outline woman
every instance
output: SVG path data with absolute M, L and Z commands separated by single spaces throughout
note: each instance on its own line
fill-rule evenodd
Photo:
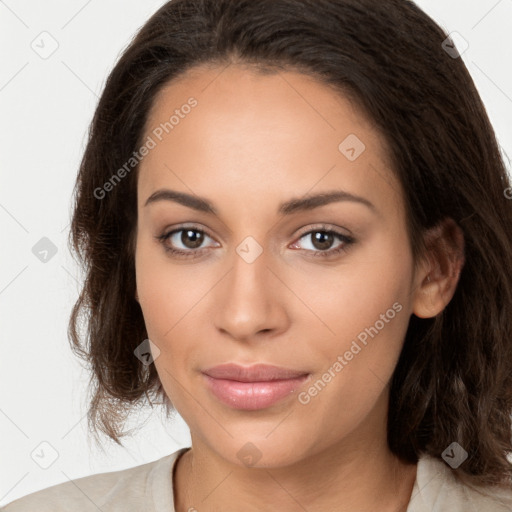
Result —
M 175 0 L 166 4 L 143 26 L 110 75 L 96 111 L 77 182 L 71 241 L 88 274 L 69 324 L 75 351 L 92 365 L 95 388 L 89 414 L 90 426 L 120 443 L 123 422 L 133 405 L 147 397 L 161 399 L 169 414 L 175 408 L 190 427 L 192 446 L 135 468 L 89 476 L 33 493 L 4 507 L 9 512 L 48 506 L 53 510 L 252 511 L 270 510 L 420 512 L 436 510 L 512 511 L 512 439 L 512 256 L 510 182 L 483 104 L 451 38 L 412 2 L 405 0 Z M 82 336 L 77 326 L 84 315 L 88 331 Z

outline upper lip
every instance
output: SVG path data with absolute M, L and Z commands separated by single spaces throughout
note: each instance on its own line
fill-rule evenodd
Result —
M 242 382 L 257 382 L 297 378 L 308 374 L 308 372 L 301 371 L 265 364 L 257 364 L 247 367 L 232 363 L 228 363 L 206 369 L 202 372 L 211 377 L 219 379 L 235 380 Z

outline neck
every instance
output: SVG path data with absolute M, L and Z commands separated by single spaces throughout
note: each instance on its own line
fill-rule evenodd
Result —
M 365 443 L 362 449 L 354 439 L 345 439 L 339 444 L 301 459 L 294 464 L 283 467 L 258 468 L 234 465 L 192 436 L 192 448 L 182 455 L 177 464 L 174 477 L 175 506 L 177 512 L 208 511 L 238 512 L 242 502 L 244 511 L 279 510 L 285 512 L 335 510 L 339 512 L 368 511 L 378 510 L 382 512 L 405 512 L 410 499 L 416 476 L 416 464 L 405 464 L 389 451 L 385 443 Z

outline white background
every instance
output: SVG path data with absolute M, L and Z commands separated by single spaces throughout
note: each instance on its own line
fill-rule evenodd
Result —
M 122 469 L 154 460 L 190 444 L 189 430 L 179 415 L 170 425 L 164 425 L 155 411 L 134 419 L 129 423 L 148 422 L 132 439 L 125 439 L 126 449 L 111 445 L 107 454 L 102 454 L 88 439 L 86 429 L 86 386 L 88 377 L 70 350 L 66 333 L 68 318 L 79 289 L 78 271 L 67 249 L 72 189 L 94 109 L 108 74 L 134 34 L 164 1 L 160 0 L 74 0 L 70 1 L 0 0 L 0 33 L 3 61 L 0 71 L 1 151 L 0 225 L 2 229 L 0 279 L 1 345 L 0 372 L 0 506 L 36 490 L 71 479 L 91 474 Z M 512 18 L 512 0 L 423 0 L 416 2 L 448 32 L 457 31 L 470 43 L 463 57 L 483 99 L 503 150 L 512 158 L 512 40 L 510 34 Z M 48 59 L 42 59 L 30 46 L 43 30 L 49 32 L 58 43 L 58 48 Z M 48 237 L 57 247 L 57 254 L 45 264 L 35 257 L 31 248 L 43 237 Z M 45 440 L 58 452 L 58 459 L 47 469 L 42 469 L 30 456 L 36 448 L 51 457 L 51 449 L 39 446 Z

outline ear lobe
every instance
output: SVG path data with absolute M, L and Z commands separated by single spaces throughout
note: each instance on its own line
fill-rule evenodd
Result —
M 138 303 L 139 302 L 139 298 L 137 293 L 137 289 L 135 292 L 135 299 Z
M 421 318 L 432 318 L 441 312 L 451 300 L 455 292 L 465 260 L 464 253 L 464 238 L 462 230 L 453 219 L 447 218 L 424 234 L 427 253 L 424 257 L 425 262 L 418 270 L 418 276 L 416 282 L 420 283 L 414 294 L 413 314 Z

